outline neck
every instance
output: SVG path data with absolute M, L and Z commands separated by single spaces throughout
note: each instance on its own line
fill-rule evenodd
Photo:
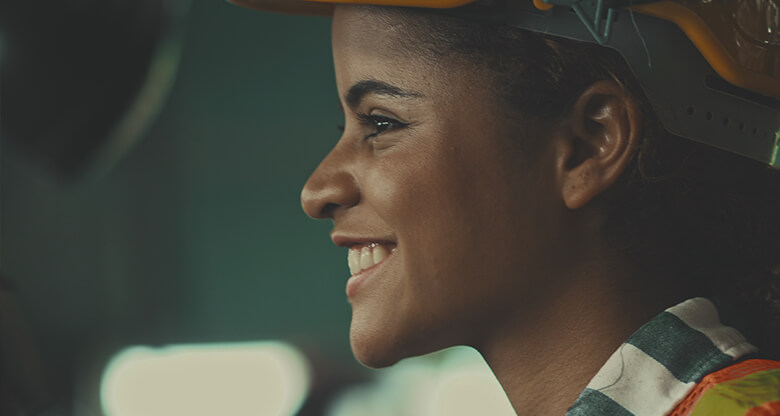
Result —
M 503 387 L 518 415 L 563 415 L 613 352 L 637 329 L 664 309 L 682 300 L 669 295 L 669 289 L 650 284 L 639 285 L 639 282 L 655 282 L 647 277 L 639 279 L 629 267 L 606 267 L 602 265 L 590 264 L 585 267 L 578 267 L 579 272 L 561 276 L 565 285 L 550 284 L 556 295 L 551 303 L 523 307 L 491 331 L 494 337 L 486 337 L 485 342 L 475 346 L 482 354 Z

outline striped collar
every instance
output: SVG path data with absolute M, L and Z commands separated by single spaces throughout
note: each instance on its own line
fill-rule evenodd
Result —
M 627 416 L 658 416 L 667 414 L 678 402 L 684 398 L 701 378 L 730 364 L 744 355 L 757 351 L 736 329 L 725 326 L 720 322 L 718 311 L 710 300 L 703 298 L 693 298 L 668 309 L 643 326 L 615 351 L 568 411 L 566 416 L 587 416 L 604 415 Z

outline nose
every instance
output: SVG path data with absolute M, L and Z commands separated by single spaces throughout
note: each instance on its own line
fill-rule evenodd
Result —
M 313 219 L 320 219 L 333 218 L 340 211 L 355 205 L 360 201 L 360 191 L 354 175 L 350 172 L 352 164 L 348 152 L 337 144 L 335 148 L 329 153 L 312 174 L 304 186 L 301 193 L 301 201 L 304 212 Z

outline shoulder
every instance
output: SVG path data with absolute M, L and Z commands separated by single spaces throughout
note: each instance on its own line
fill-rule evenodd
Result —
M 780 361 L 757 359 L 751 359 L 737 363 L 705 376 L 688 395 L 669 415 L 678 416 L 780 416 Z

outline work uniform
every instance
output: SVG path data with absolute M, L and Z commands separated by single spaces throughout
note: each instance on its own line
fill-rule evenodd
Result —
M 760 352 L 736 328 L 722 324 L 730 320 L 727 313 L 722 314 L 714 302 L 704 298 L 693 298 L 666 310 L 644 325 L 614 352 L 569 410 L 566 416 L 604 415 L 619 416 L 669 415 L 678 416 L 696 415 L 749 416 L 767 416 L 780 415 L 780 361 L 760 359 Z

